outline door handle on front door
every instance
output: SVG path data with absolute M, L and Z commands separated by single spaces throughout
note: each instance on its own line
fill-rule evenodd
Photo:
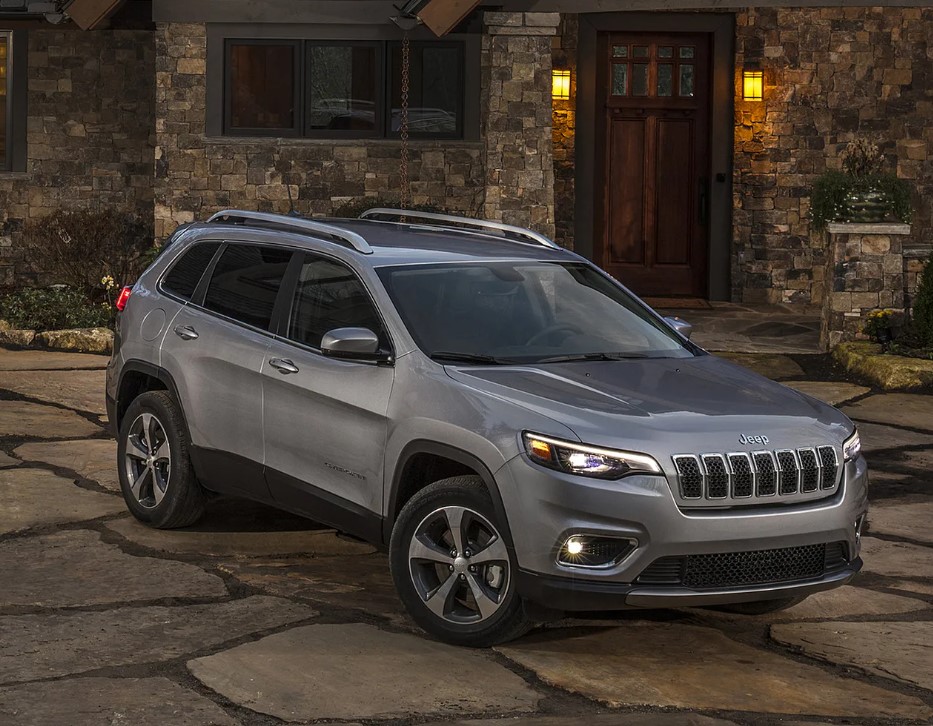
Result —
M 270 365 L 278 370 L 281 374 L 289 374 L 298 373 L 299 369 L 291 360 L 275 358 L 269 361 Z
M 174 333 L 184 340 L 188 341 L 197 339 L 199 335 L 196 330 L 189 326 L 178 326 L 174 328 Z

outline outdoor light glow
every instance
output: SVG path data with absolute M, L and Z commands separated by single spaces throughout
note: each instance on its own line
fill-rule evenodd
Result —
M 569 100 L 571 96 L 571 71 L 567 70 L 552 70 L 552 97 L 556 100 Z
M 568 540 L 565 546 L 566 552 L 571 555 L 575 556 L 581 554 L 584 546 L 582 541 L 578 539 L 573 538 Z
M 757 70 L 745 70 L 743 73 L 743 97 L 745 101 L 750 101 L 759 102 L 763 100 L 764 80 L 764 76 L 763 71 Z

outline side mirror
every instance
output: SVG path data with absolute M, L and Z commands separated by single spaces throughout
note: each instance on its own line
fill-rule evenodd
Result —
M 323 336 L 321 344 L 321 351 L 325 356 L 354 359 L 375 360 L 380 358 L 379 351 L 380 343 L 377 335 L 371 330 L 364 328 L 338 328 L 330 331 Z
M 694 327 L 689 323 L 677 317 L 666 317 L 665 321 L 680 334 L 685 338 L 690 339 Z

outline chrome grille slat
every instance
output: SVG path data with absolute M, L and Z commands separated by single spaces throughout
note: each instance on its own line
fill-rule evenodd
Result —
M 777 467 L 775 462 L 774 455 L 770 452 L 761 451 L 753 453 L 753 458 L 757 472 L 757 496 L 762 497 L 766 497 L 775 496 L 777 492 Z
M 707 499 L 726 499 L 729 495 L 729 488 L 730 476 L 725 457 L 721 454 L 704 454 L 702 457 L 703 464 L 706 471 L 706 493 Z
M 754 475 L 750 456 L 746 453 L 730 453 L 727 458 L 732 472 L 732 498 L 748 498 L 753 495 L 754 487 Z
M 810 448 L 798 449 L 798 459 L 800 464 L 801 480 L 801 491 L 807 493 L 815 491 L 820 488 L 820 472 L 819 463 L 815 449 Z
M 779 490 L 781 495 L 787 495 L 796 493 L 799 485 L 799 466 L 796 454 L 791 450 L 780 450 L 776 452 L 778 462 L 780 487 Z
M 839 468 L 837 455 L 834 447 L 830 446 L 823 446 L 818 449 L 823 475 L 821 485 L 823 489 L 831 489 L 835 487 Z
M 682 499 L 700 499 L 703 495 L 703 475 L 698 458 L 694 455 L 675 455 L 673 459 L 678 475 L 680 482 L 680 491 Z

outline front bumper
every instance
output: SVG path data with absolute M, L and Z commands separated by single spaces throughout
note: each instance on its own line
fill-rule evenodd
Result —
M 507 463 L 496 475 L 512 535 L 518 566 L 518 592 L 525 598 L 551 609 L 570 611 L 725 604 L 794 597 L 836 587 L 849 581 L 861 568 L 859 536 L 855 524 L 867 510 L 867 467 L 863 458 L 846 464 L 843 482 L 838 491 L 827 499 L 796 505 L 684 511 L 677 506 L 666 479 L 656 476 L 632 476 L 619 481 L 589 480 L 544 469 L 519 456 Z M 694 589 L 681 585 L 658 585 L 638 582 L 639 575 L 661 558 L 774 550 L 844 542 L 847 553 L 845 566 L 807 579 Z M 604 569 L 573 568 L 557 563 L 560 544 L 573 534 L 636 539 L 638 547 L 617 565 Z

